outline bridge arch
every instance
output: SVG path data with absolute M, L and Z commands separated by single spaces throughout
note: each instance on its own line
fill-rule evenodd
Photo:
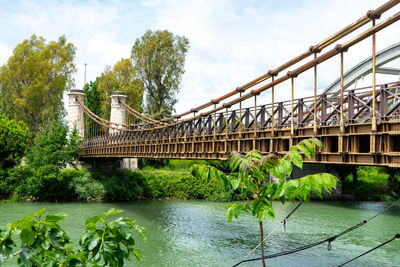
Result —
M 386 74 L 400 75 L 400 69 L 383 68 L 384 65 L 397 59 L 400 58 L 400 42 L 399 42 L 384 49 L 376 54 L 376 72 Z M 356 82 L 361 78 L 367 75 L 372 73 L 372 56 L 362 61 L 358 64 L 352 68 L 343 75 L 343 88 L 346 89 Z M 340 76 L 330 85 L 323 91 L 322 95 L 332 93 L 340 92 Z

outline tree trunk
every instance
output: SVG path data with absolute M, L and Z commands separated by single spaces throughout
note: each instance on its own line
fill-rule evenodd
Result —
M 260 239 L 261 249 L 261 253 L 262 263 L 263 267 L 267 267 L 266 266 L 264 258 L 264 251 L 263 236 L 263 226 L 262 221 L 259 222 L 260 232 Z

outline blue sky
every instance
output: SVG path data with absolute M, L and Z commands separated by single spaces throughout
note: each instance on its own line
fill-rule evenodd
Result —
M 88 1 L 0 1 L 0 64 L 5 64 L 15 45 L 34 34 L 42 36 L 48 40 L 54 40 L 63 34 L 77 47 L 76 62 L 78 70 L 75 76 L 75 87 L 79 88 L 83 86 L 84 63 L 87 63 L 87 80 L 93 80 L 102 73 L 107 65 L 111 66 L 121 59 L 129 57 L 132 44 L 147 30 L 168 30 L 179 35 L 184 35 L 190 40 L 190 47 L 187 57 L 181 90 L 178 95 L 177 112 L 184 112 L 190 107 L 197 106 L 226 93 L 305 51 L 309 46 L 317 43 L 365 14 L 367 10 L 375 9 L 386 1 L 380 0 L 253 0 L 244 1 L 234 0 L 206 0 L 202 1 L 176 0 L 161 1 L 157 0 L 127 1 L 120 0 Z M 371 43 L 369 39 L 348 52 L 345 57 L 345 68 L 349 68 L 371 54 Z M 382 49 L 400 40 L 400 22 L 377 34 L 377 50 Z M 319 86 L 321 91 L 338 76 L 338 58 L 320 68 Z M 312 94 L 312 72 L 304 74 L 295 81 L 296 97 L 304 97 Z M 277 97 L 283 100 L 289 95 L 289 83 L 278 88 Z M 400 10 L 400 6 L 381 18 L 378 22 Z M 264 101 L 268 101 L 268 92 L 262 95 Z M 400 67 L 398 60 L 394 65 Z M 367 76 L 365 83 L 370 82 Z

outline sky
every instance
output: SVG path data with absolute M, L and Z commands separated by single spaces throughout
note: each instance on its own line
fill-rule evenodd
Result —
M 62 34 L 77 47 L 75 62 L 78 72 L 74 75 L 76 88 L 82 88 L 84 83 L 84 64 L 87 64 L 86 81 L 93 80 L 103 72 L 107 66 L 112 66 L 122 58 L 130 58 L 130 51 L 136 39 L 141 37 L 147 30 L 168 30 L 177 35 L 186 36 L 190 42 L 190 47 L 186 58 L 185 69 L 175 111 L 181 113 L 225 94 L 306 51 L 310 45 L 314 45 L 361 17 L 369 10 L 375 9 L 387 1 L 381 0 L 194 0 L 144 0 L 132 1 L 124 0 L 52 1 L 18 0 L 10 1 L 0 0 L 0 66 L 6 63 L 16 45 L 34 34 L 44 37 L 48 41 L 57 40 Z M 318 91 L 321 91 L 336 79 L 340 73 L 338 57 L 318 67 Z M 350 49 L 345 55 L 345 71 L 372 54 L 371 38 Z M 377 51 L 400 41 L 400 21 L 377 34 Z M 295 97 L 304 97 L 313 95 L 313 72 L 309 71 L 295 80 Z M 285 83 L 276 88 L 277 101 L 290 99 L 290 83 Z M 376 81 L 381 82 L 398 80 L 400 78 L 381 74 Z M 382 16 L 378 23 L 396 12 L 400 11 L 400 5 Z M 266 103 L 270 101 L 270 92 L 264 92 L 259 100 Z M 371 77 L 366 77 L 359 84 L 371 84 Z M 400 60 L 390 63 L 392 67 L 400 68 Z M 359 33 L 367 29 L 370 24 L 360 30 Z

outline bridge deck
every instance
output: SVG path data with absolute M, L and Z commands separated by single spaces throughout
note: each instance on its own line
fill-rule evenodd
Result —
M 85 157 L 91 158 L 120 157 L 124 158 L 131 157 L 170 158 L 195 159 L 227 159 L 232 151 L 247 152 L 254 149 L 267 153 L 282 154 L 288 150 L 290 146 L 296 144 L 303 139 L 315 136 L 324 143 L 324 148 L 309 162 L 318 163 L 356 164 L 400 167 L 400 119 L 399 110 L 400 100 L 398 83 L 382 85 L 377 92 L 377 129 L 373 130 L 371 118 L 371 88 L 365 88 L 348 91 L 343 105 L 343 123 L 340 123 L 340 110 L 336 94 L 323 95 L 319 96 L 316 108 L 317 122 L 317 133 L 314 135 L 314 111 L 313 102 L 307 98 L 297 99 L 293 108 L 293 115 L 290 109 L 290 101 L 277 103 L 274 107 L 270 105 L 262 105 L 257 107 L 210 114 L 194 120 L 183 120 L 167 126 L 149 129 L 145 128 L 103 135 L 86 139 L 83 146 Z

